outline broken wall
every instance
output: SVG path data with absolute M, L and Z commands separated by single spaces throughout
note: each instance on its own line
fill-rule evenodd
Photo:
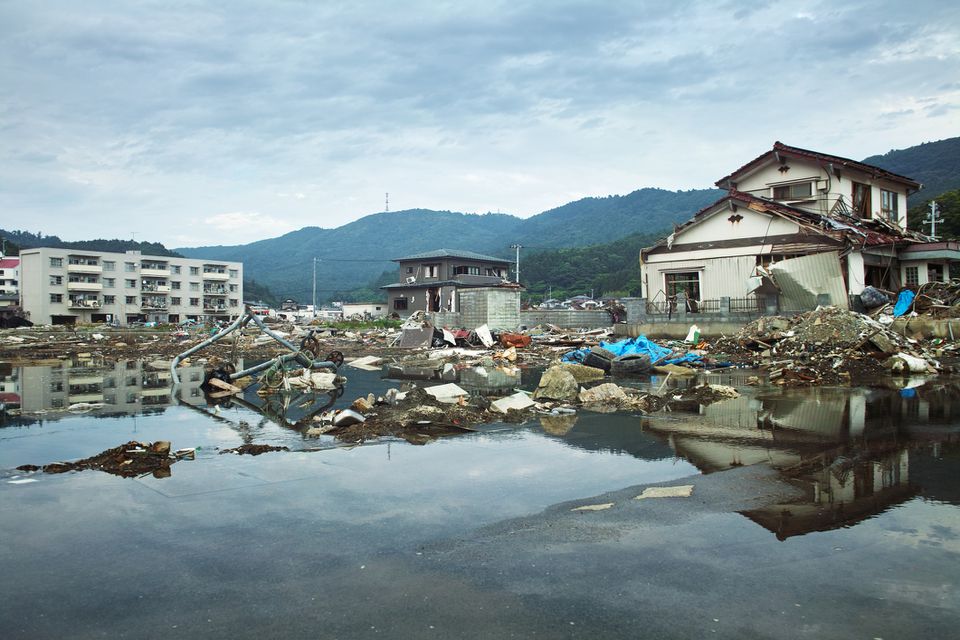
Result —
M 472 288 L 458 291 L 459 313 L 463 327 L 472 328 L 485 324 L 492 330 L 516 330 L 520 325 L 520 302 L 521 290 L 510 288 Z

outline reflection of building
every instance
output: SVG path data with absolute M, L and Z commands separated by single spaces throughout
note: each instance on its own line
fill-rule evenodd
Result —
M 5 306 L 13 306 L 19 304 L 19 280 L 20 262 L 19 258 L 4 258 L 0 253 L 0 307 Z
M 135 322 L 179 322 L 185 320 L 225 320 L 237 317 L 242 313 L 243 285 L 242 263 L 144 255 L 137 251 L 114 253 L 47 248 L 34 248 L 21 251 L 21 286 L 22 306 L 35 324 L 61 324 L 113 322 L 123 325 Z
M 744 515 L 774 533 L 781 539 L 816 531 L 822 531 L 851 525 L 902 502 L 918 493 L 917 487 L 909 483 L 909 450 L 901 449 L 882 455 L 876 460 L 845 464 L 839 459 L 832 464 L 803 478 L 802 485 L 807 495 L 803 500 L 786 504 L 774 504 L 745 512 Z
M 111 368 L 96 366 L 63 367 L 25 366 L 20 369 L 21 408 L 24 413 L 49 410 L 66 409 L 75 403 L 105 403 L 103 411 L 113 413 L 135 413 L 145 408 L 172 405 L 170 374 L 166 369 L 160 370 L 138 361 L 119 361 Z M 204 370 L 202 366 L 180 368 L 181 385 L 180 397 L 184 399 L 204 397 L 199 387 L 203 380 Z

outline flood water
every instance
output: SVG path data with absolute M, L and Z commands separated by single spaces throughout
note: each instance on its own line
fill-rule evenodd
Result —
M 960 381 L 936 378 L 851 388 L 786 389 L 745 385 L 750 372 L 708 376 L 708 381 L 734 385 L 742 397 L 706 406 L 686 405 L 649 417 L 624 412 L 547 416 L 522 424 L 494 424 L 418 446 L 397 439 L 346 447 L 329 437 L 307 438 L 303 432 L 312 412 L 399 385 L 377 373 L 345 368 L 346 394 L 299 398 L 289 407 L 247 396 L 245 401 L 210 406 L 198 389 L 201 372 L 186 370 L 178 393 L 173 395 L 166 374 L 137 361 L 108 366 L 78 361 L 61 367 L 0 367 L 0 399 L 21 406 L 23 414 L 0 421 L 0 638 L 118 637 L 455 637 L 878 638 L 953 637 L 960 615 Z M 83 458 L 128 441 L 162 440 L 177 448 L 198 447 L 196 459 L 175 462 L 168 477 L 121 478 L 92 470 L 55 475 L 16 471 L 17 466 Z M 536 386 L 537 371 L 515 375 L 461 376 L 460 384 L 475 393 Z M 694 485 L 691 497 L 634 500 L 648 484 Z M 288 446 L 292 450 L 253 457 L 218 453 L 247 442 Z M 105 402 L 105 407 L 78 414 L 63 410 L 79 402 Z M 577 507 L 604 504 L 604 511 L 572 511 Z

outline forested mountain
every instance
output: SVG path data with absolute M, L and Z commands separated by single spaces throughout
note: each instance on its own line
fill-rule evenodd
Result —
M 144 254 L 160 256 L 180 256 L 180 254 L 170 250 L 160 243 L 144 242 L 138 242 L 131 240 L 107 239 L 100 239 L 77 241 L 63 241 L 57 236 L 18 230 L 9 231 L 0 228 L 0 236 L 6 239 L 9 247 L 11 243 L 21 249 L 41 247 L 64 248 L 91 251 L 113 252 L 122 253 L 129 250 L 138 250 Z M 9 250 L 7 255 L 13 255 Z
M 911 206 L 936 197 L 943 193 L 960 188 L 960 136 L 938 141 L 925 143 L 902 150 L 893 150 L 885 154 L 866 158 L 863 162 L 915 179 L 923 184 L 922 190 L 910 197 L 907 203 Z
M 372 281 L 385 271 L 397 269 L 392 259 L 419 252 L 443 248 L 468 250 L 508 258 L 514 255 L 509 245 L 517 243 L 533 249 L 594 244 L 638 232 L 664 228 L 687 217 L 718 197 L 720 192 L 714 189 L 672 192 L 660 189 L 642 189 L 627 195 L 583 199 L 526 219 L 503 214 L 467 214 L 444 211 L 416 210 L 374 214 L 334 229 L 307 227 L 282 236 L 245 245 L 177 249 L 186 256 L 243 261 L 246 274 L 281 295 L 309 302 L 313 294 L 313 259 L 316 258 L 317 300 L 383 296 Z

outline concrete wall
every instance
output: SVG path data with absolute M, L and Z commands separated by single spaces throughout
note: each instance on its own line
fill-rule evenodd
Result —
M 520 312 L 520 322 L 522 326 L 531 327 L 543 324 L 551 324 L 563 328 L 581 328 L 590 329 L 610 327 L 613 323 L 610 314 L 604 310 L 578 310 L 556 309 L 533 309 Z
M 520 324 L 520 290 L 504 288 L 476 288 L 459 291 L 459 308 L 463 327 L 472 328 L 485 324 L 490 328 L 496 330 L 516 330 Z

